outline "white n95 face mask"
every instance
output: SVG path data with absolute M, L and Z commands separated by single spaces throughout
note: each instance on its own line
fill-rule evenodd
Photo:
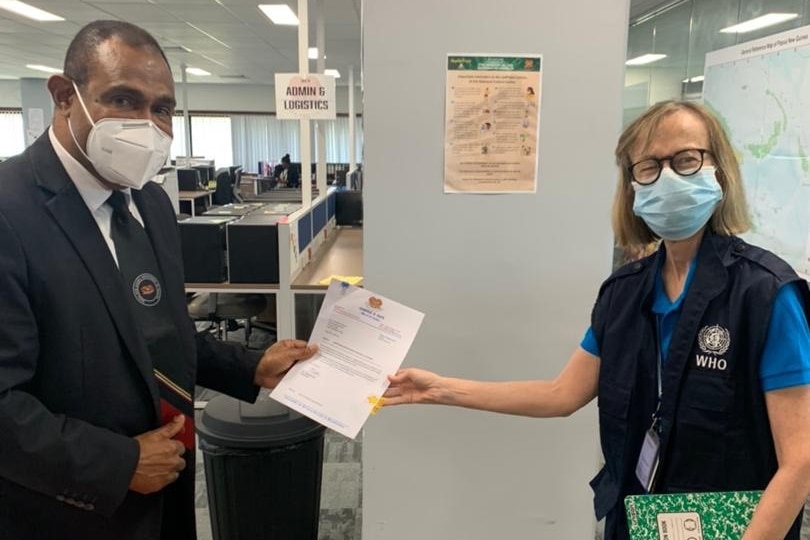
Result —
M 68 118 L 68 126 L 72 137 L 78 148 L 103 178 L 116 185 L 140 189 L 155 176 L 167 160 L 173 139 L 150 120 L 117 118 L 105 118 L 94 122 L 87 109 L 75 83 L 74 88 L 85 115 L 93 125 L 87 139 L 85 152 L 77 141 Z

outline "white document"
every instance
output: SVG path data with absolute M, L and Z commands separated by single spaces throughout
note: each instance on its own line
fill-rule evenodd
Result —
M 396 372 L 404 359 L 421 324 L 424 314 L 364 289 L 334 279 L 330 285 L 312 332 L 309 343 L 319 345 L 319 352 L 310 360 L 296 364 L 271 393 L 271 397 L 288 407 L 352 439 L 356 436 L 388 386 L 387 376 Z

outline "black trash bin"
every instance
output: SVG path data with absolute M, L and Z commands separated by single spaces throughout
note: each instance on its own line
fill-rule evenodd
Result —
M 218 396 L 209 402 L 196 421 L 200 449 L 203 454 L 213 540 L 317 540 L 319 516 L 323 453 L 324 427 L 265 396 L 250 404 L 225 396 Z

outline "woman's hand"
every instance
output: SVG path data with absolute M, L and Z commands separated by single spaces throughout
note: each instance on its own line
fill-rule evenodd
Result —
M 418 403 L 446 403 L 447 389 L 443 383 L 444 379 L 435 373 L 425 370 L 413 368 L 400 369 L 395 375 L 388 377 L 390 385 L 384 394 L 384 406 Z

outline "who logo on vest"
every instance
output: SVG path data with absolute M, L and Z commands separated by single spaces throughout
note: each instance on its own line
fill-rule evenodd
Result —
M 698 335 L 698 342 L 699 348 L 707 355 L 696 354 L 696 366 L 700 368 L 723 371 L 727 369 L 727 361 L 723 358 L 718 357 L 727 351 L 730 345 L 730 334 L 728 330 L 718 325 L 703 326 Z

